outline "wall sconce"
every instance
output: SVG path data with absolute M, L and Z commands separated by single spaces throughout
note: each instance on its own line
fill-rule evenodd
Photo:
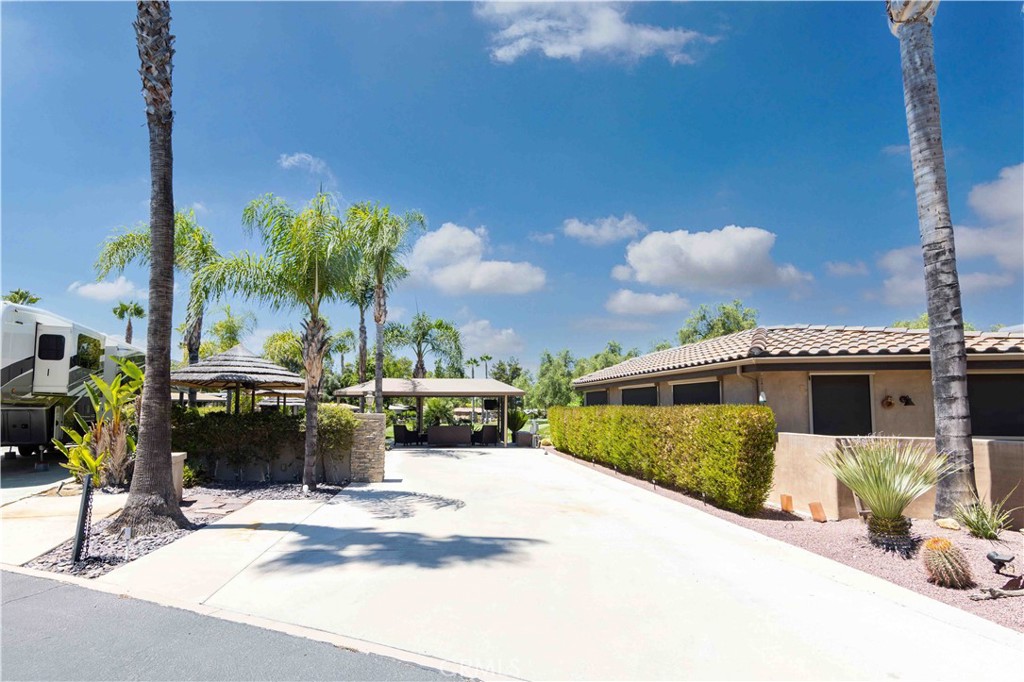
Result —
M 767 397 L 764 391 L 760 391 L 758 398 L 758 401 L 759 405 L 766 405 L 767 403 Z
M 895 401 L 891 395 L 886 395 L 881 402 L 882 407 L 887 409 L 891 408 L 895 405 Z
M 915 404 L 909 395 L 902 395 L 899 399 L 900 403 L 904 406 L 908 407 L 910 406 L 914 406 Z

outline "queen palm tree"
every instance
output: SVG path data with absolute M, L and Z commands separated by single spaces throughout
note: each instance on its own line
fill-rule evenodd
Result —
M 338 355 L 340 366 L 339 374 L 344 374 L 345 368 L 345 355 L 354 350 L 356 346 L 356 340 L 355 333 L 350 329 L 344 329 L 330 336 L 329 347 L 328 349 L 331 356 Z
M 170 32 L 170 4 L 165 0 L 141 1 L 137 3 L 136 35 L 148 129 L 151 184 L 150 213 L 150 264 L 146 372 L 137 442 L 136 457 L 130 490 L 122 512 L 108 528 L 110 532 L 118 532 L 125 527 L 131 527 L 136 536 L 191 526 L 181 511 L 172 480 L 171 461 L 171 406 L 170 361 L 175 251 L 175 224 L 172 173 L 172 63 L 174 38 Z
M 486 355 L 480 355 L 479 360 L 484 364 L 485 372 L 485 378 L 489 378 L 489 373 L 488 364 L 493 358 L 492 356 L 484 354 Z
M 3 297 L 3 300 L 14 304 L 27 305 L 32 305 L 40 301 L 40 297 L 33 294 L 30 291 L 18 288 L 10 291 L 7 295 Z
M 417 312 L 408 325 L 393 323 L 387 333 L 389 345 L 412 348 L 416 359 L 413 371 L 413 378 L 422 378 L 426 377 L 425 356 L 427 351 L 438 360 L 453 365 L 462 365 L 462 347 L 460 332 L 451 322 L 441 319 L 432 319 L 425 313 Z M 417 432 L 422 431 L 422 398 L 417 397 Z
M 126 302 L 122 301 L 115 306 L 112 311 L 116 318 L 123 321 L 127 320 L 125 335 L 125 342 L 131 345 L 133 336 L 132 319 L 140 319 L 145 318 L 145 309 L 136 301 L 130 301 Z
M 303 486 L 312 491 L 316 486 L 314 467 L 316 458 L 318 401 L 323 373 L 323 361 L 328 349 L 327 323 L 321 313 L 323 303 L 341 298 L 356 266 L 356 261 L 349 234 L 338 215 L 331 195 L 320 192 L 300 212 L 270 193 L 251 202 L 243 211 L 243 224 L 248 233 L 256 233 L 264 244 L 265 255 L 244 252 L 214 261 L 199 271 L 192 285 L 215 298 L 232 292 L 247 299 L 263 301 L 276 311 L 282 308 L 304 308 L 306 313 L 301 332 L 302 356 L 305 373 L 305 393 L 306 419 Z M 191 300 L 205 300 L 205 296 L 194 296 Z
M 349 223 L 354 228 L 361 259 L 371 273 L 374 294 L 373 301 L 376 328 L 375 361 L 375 411 L 379 413 L 383 410 L 382 384 L 385 347 L 384 330 L 387 319 L 387 300 L 389 279 L 393 284 L 395 273 L 406 271 L 400 261 L 409 247 L 408 235 L 411 228 L 425 226 L 425 218 L 420 212 L 412 211 L 402 214 L 393 213 L 387 206 L 365 202 L 350 206 L 348 213 Z
M 479 359 L 471 357 L 465 360 L 465 365 L 469 367 L 471 371 L 471 378 L 475 378 L 475 370 L 480 364 Z M 475 424 L 475 411 L 476 399 L 475 397 L 471 399 L 471 424 Z
M 373 284 L 370 272 L 365 263 L 360 259 L 360 266 L 354 270 L 342 296 L 343 300 L 357 309 L 359 318 L 358 337 L 358 355 L 357 370 L 358 382 L 363 384 L 367 379 L 367 348 L 366 311 L 372 306 L 373 298 Z
M 255 315 L 250 311 L 244 311 L 236 314 L 228 304 L 221 307 L 224 317 L 211 325 L 209 332 L 211 339 L 209 343 L 204 342 L 199 355 L 204 356 L 224 352 L 240 344 L 242 339 L 254 331 L 257 320 Z
M 976 493 L 970 414 L 967 391 L 966 357 L 960 288 L 957 274 L 953 227 L 949 207 L 931 24 L 938 4 L 936 0 L 888 0 L 887 5 L 890 28 L 899 40 L 906 111 L 924 265 L 935 418 L 935 444 L 937 451 L 945 453 L 958 468 L 940 479 L 936 491 L 935 516 L 951 517 L 956 503 L 972 500 Z
M 174 264 L 176 271 L 194 276 L 200 269 L 220 256 L 215 247 L 210 232 L 198 224 L 193 209 L 185 211 L 179 210 L 174 215 Z M 146 225 L 137 228 L 120 231 L 106 239 L 95 264 L 98 279 L 103 279 L 113 272 L 122 273 L 131 263 L 146 264 L 150 259 L 150 230 Z M 200 359 L 204 306 L 205 301 L 190 301 L 189 308 L 197 311 L 192 322 L 185 324 L 183 334 L 189 364 L 193 364 Z M 196 389 L 189 389 L 189 407 L 195 407 Z

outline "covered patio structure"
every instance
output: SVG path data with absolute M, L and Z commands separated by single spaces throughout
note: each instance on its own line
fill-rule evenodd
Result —
M 509 397 L 522 397 L 526 392 L 514 386 L 489 378 L 383 378 L 382 383 L 382 392 L 384 397 L 402 398 L 412 398 L 416 400 L 417 431 L 422 431 L 423 423 L 423 398 L 473 398 L 501 400 L 502 427 L 507 424 L 508 404 Z M 339 397 L 358 398 L 372 396 L 375 390 L 375 381 L 369 381 L 335 391 L 334 396 Z M 507 429 L 501 427 L 500 442 L 507 445 Z
M 305 381 L 302 377 L 253 353 L 240 344 L 226 351 L 206 358 L 194 364 L 183 367 L 171 372 L 171 386 L 201 389 L 208 388 L 235 390 L 234 403 L 235 413 L 239 413 L 239 397 L 243 389 L 248 389 L 251 393 L 253 410 L 255 407 L 256 391 L 262 389 L 298 389 L 304 387 Z M 230 402 L 227 407 L 230 413 Z

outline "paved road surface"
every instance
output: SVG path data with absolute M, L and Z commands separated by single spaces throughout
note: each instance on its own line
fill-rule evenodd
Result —
M 450 680 L 461 678 L 380 656 L 358 653 L 322 643 L 145 602 L 24 575 L 2 572 L 2 654 L 0 658 L 0 677 L 4 680 L 117 680 L 140 679 L 191 680 Z

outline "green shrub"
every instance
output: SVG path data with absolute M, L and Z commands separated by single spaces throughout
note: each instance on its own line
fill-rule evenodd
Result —
M 1016 509 L 1006 509 L 1006 504 L 1016 489 L 1016 485 L 1003 500 L 989 504 L 980 498 L 976 498 L 968 503 L 958 502 L 954 510 L 954 516 L 957 521 L 967 528 L 971 535 L 982 539 L 997 540 L 1001 531 L 1010 529 L 1012 520 L 1012 514 Z
M 340 405 L 332 403 L 320 403 L 317 412 L 318 416 L 317 445 L 318 455 L 343 454 L 351 449 L 353 435 L 359 422 L 352 411 Z M 305 424 L 303 421 L 300 425 L 300 431 L 305 432 Z
M 258 462 L 270 462 L 275 456 L 279 445 L 287 439 L 298 439 L 301 416 L 284 414 L 275 411 L 235 414 L 213 411 L 204 413 L 201 407 L 197 410 L 175 410 L 172 414 L 172 448 L 176 451 L 184 451 L 198 462 L 202 458 L 225 458 L 230 465 L 237 468 Z
M 183 478 L 182 480 L 184 488 L 191 488 L 197 485 L 200 485 L 208 481 L 208 477 L 204 468 L 200 465 L 193 466 L 186 462 L 183 466 Z
M 517 409 L 511 409 L 508 411 L 507 420 L 508 422 L 507 427 L 513 434 L 522 429 L 527 420 L 525 413 L 521 410 Z
M 454 413 L 451 401 L 439 398 L 431 398 L 426 401 L 423 420 L 426 427 L 447 424 L 449 425 L 454 423 Z
M 774 416 L 770 408 L 748 405 L 702 405 L 694 406 L 652 407 L 630 406 L 550 407 L 548 415 L 552 443 L 561 451 L 612 467 L 629 475 L 661 485 L 702 495 L 718 506 L 744 514 L 754 514 L 762 508 L 771 487 L 774 468 L 774 447 L 777 439 Z

